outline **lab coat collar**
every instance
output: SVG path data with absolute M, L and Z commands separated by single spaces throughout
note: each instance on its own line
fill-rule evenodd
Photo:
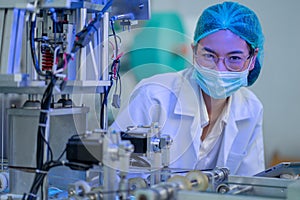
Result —
M 176 94 L 177 94 L 178 101 L 177 101 L 174 109 L 174 113 L 179 115 L 183 115 L 187 116 L 192 117 L 192 122 L 190 130 L 191 139 L 193 140 L 193 144 L 194 150 L 197 156 L 198 156 L 199 152 L 199 148 L 201 143 L 200 139 L 201 135 L 201 126 L 198 125 L 204 120 L 201 120 L 200 100 L 200 91 L 197 83 L 191 78 L 192 76 L 193 68 L 191 68 L 186 70 L 182 71 L 182 74 L 180 82 L 178 84 L 178 90 Z
M 191 74 L 193 69 L 183 70 L 181 81 L 181 87 L 177 87 L 178 89 L 176 92 L 178 99 L 174 111 L 175 114 L 185 115 L 187 116 L 194 117 L 193 121 L 191 125 L 191 135 L 194 142 L 194 148 L 197 155 L 198 155 L 200 143 L 201 143 L 200 138 L 201 126 L 199 126 L 199 122 L 203 121 L 202 117 L 204 117 L 200 115 L 200 91 L 198 86 L 196 82 L 191 78 Z M 248 104 L 247 99 L 243 96 L 243 92 L 244 88 L 240 88 L 240 90 L 236 92 L 230 97 L 228 106 L 229 108 L 227 115 L 224 119 L 224 121 L 226 124 L 224 132 L 222 149 L 221 148 L 218 160 L 218 164 L 222 166 L 225 164 L 231 167 L 236 167 L 234 162 L 229 161 L 227 162 L 234 140 L 236 137 L 238 132 L 237 123 L 242 120 L 250 118 L 253 114 Z
M 201 103 L 201 96 L 199 88 L 197 83 L 192 77 L 193 68 L 187 70 L 184 70 L 181 76 L 181 81 L 179 81 L 176 92 L 178 99 L 175 106 L 174 111 L 175 114 L 185 115 L 193 117 L 198 115 L 203 110 L 199 110 Z M 237 91 L 230 97 L 229 102 L 229 110 L 226 115 L 225 122 L 227 122 L 227 118 L 230 116 L 237 121 L 249 118 L 252 114 L 252 110 L 249 110 L 249 106 L 247 106 L 248 103 L 244 97 L 241 92 Z M 205 114 L 204 116 L 200 116 L 204 119 L 206 118 Z M 239 89 L 243 91 L 243 88 Z M 240 109 L 243 104 L 242 108 L 244 109 Z
M 230 106 L 230 113 L 228 117 L 228 120 L 225 127 L 222 146 L 220 151 L 219 156 L 217 163 L 218 166 L 226 166 L 231 169 L 231 173 L 235 173 L 240 163 L 238 163 L 236 157 L 237 149 L 242 150 L 239 148 L 246 148 L 243 146 L 238 145 L 233 146 L 234 141 L 236 138 L 238 133 L 238 129 L 237 125 L 239 121 L 244 120 L 250 118 L 254 115 L 253 111 L 251 110 L 247 100 L 246 99 L 242 94 L 242 90 L 245 88 L 241 88 L 240 91 L 235 92 L 232 96 Z
M 176 91 L 178 100 L 175 105 L 174 112 L 176 114 L 184 115 L 194 117 L 195 115 L 196 117 L 199 112 L 199 91 L 197 83 L 193 81 L 191 77 L 193 69 L 192 68 L 187 70 L 182 71 L 181 79 L 178 84 L 178 90 Z
M 239 90 L 232 95 L 232 100 L 230 110 L 230 116 L 237 121 L 238 121 L 250 118 L 254 115 L 253 110 L 249 109 L 252 107 L 249 104 L 249 103 L 243 94 L 243 90 L 245 90 L 245 88 L 240 88 Z

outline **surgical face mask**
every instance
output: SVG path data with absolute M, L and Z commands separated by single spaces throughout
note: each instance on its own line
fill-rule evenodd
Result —
M 240 72 L 224 71 L 219 71 L 201 66 L 195 62 L 194 66 L 196 70 L 195 69 L 192 76 L 193 76 L 200 87 L 205 93 L 215 99 L 224 99 L 228 97 L 234 93 L 236 91 L 243 86 L 247 86 L 248 82 L 247 79 L 249 71 L 249 69 L 250 63 L 246 70 Z

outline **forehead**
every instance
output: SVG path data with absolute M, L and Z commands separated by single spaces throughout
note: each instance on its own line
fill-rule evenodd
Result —
M 200 40 L 199 43 L 202 47 L 205 47 L 213 50 L 218 53 L 226 53 L 234 51 L 248 51 L 248 46 L 245 40 L 242 39 L 237 35 L 233 33 L 229 30 L 220 30 L 207 36 Z

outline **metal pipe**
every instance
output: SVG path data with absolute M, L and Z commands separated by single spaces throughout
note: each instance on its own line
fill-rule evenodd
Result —
M 109 80 L 108 69 L 108 46 L 109 30 L 108 32 L 109 26 L 109 13 L 107 12 L 105 13 L 104 13 L 102 21 L 102 27 L 103 33 L 102 31 L 101 46 L 101 70 L 98 70 L 102 72 L 101 73 L 102 80 L 105 81 Z M 105 103 L 102 108 L 103 110 L 103 114 L 101 117 L 101 110 L 100 113 L 100 119 L 103 121 L 99 123 L 103 124 L 102 125 L 102 129 L 106 130 L 108 127 L 108 123 L 107 106 Z M 106 96 L 105 93 L 102 93 L 100 97 L 101 102 L 105 101 Z

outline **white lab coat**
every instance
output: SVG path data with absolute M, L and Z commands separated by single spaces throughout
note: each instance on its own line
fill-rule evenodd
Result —
M 195 81 L 190 77 L 194 68 L 189 68 L 176 73 L 160 74 L 142 81 L 138 84 L 132 94 L 128 105 L 117 117 L 111 128 L 115 130 L 125 130 L 128 125 L 148 125 L 152 122 L 159 122 L 162 134 L 169 134 L 174 140 L 170 152 L 171 160 L 170 167 L 190 169 L 195 167 L 199 153 L 201 143 L 200 139 L 202 132 L 200 121 L 201 115 L 199 107 L 199 88 Z M 228 167 L 231 174 L 238 175 L 250 176 L 262 171 L 265 169 L 262 127 L 263 109 L 262 105 L 255 95 L 248 88 L 242 88 L 233 94 L 228 119 L 223 132 L 223 138 L 217 160 L 216 166 L 221 167 Z

